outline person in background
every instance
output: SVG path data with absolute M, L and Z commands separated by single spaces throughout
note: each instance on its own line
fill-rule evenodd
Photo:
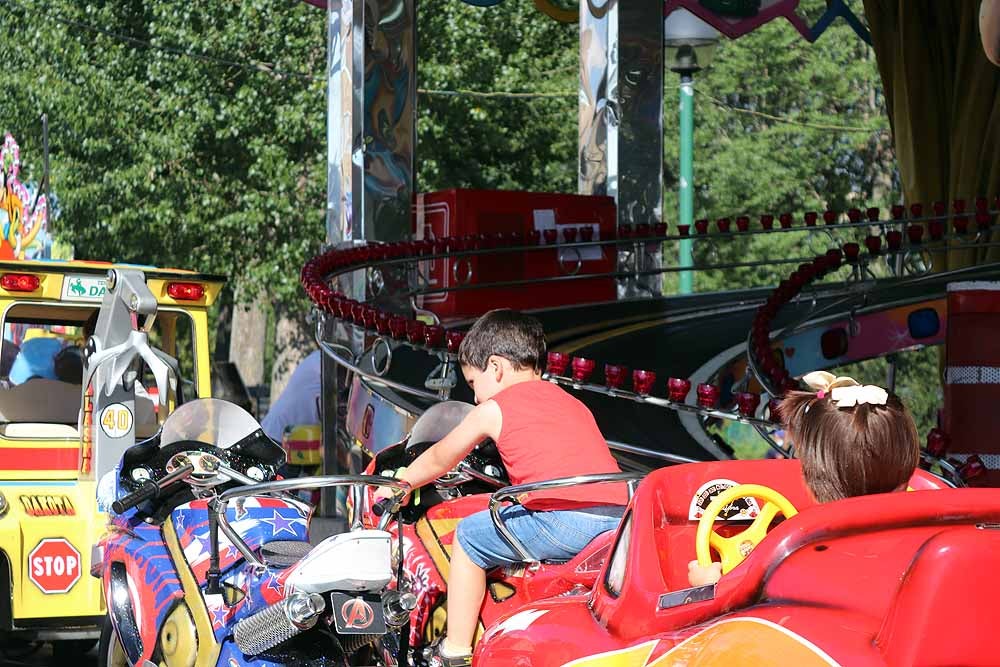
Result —
M 272 405 L 260 424 L 266 435 L 276 442 L 281 443 L 285 430 L 290 426 L 320 424 L 319 400 L 321 389 L 321 352 L 317 349 L 305 357 L 293 372 L 284 390 Z
M 0 380 L 5 381 L 9 376 L 13 364 L 21 348 L 9 338 L 5 338 L 2 342 L 2 346 L 0 346 Z
M 54 358 L 54 372 L 58 380 L 72 384 L 81 384 L 83 377 L 83 350 L 78 346 L 72 343 L 65 346 L 58 352 Z
M 987 58 L 995 65 L 1000 65 L 1000 0 L 982 0 L 980 5 L 979 24 L 983 47 Z
M 55 368 L 55 359 L 57 355 L 64 347 L 64 342 L 61 338 L 42 332 L 27 338 L 22 344 L 20 350 L 11 367 L 9 375 L 9 380 L 12 385 L 18 385 L 35 378 L 48 379 L 57 379 Z M 30 329 L 28 334 L 33 333 Z

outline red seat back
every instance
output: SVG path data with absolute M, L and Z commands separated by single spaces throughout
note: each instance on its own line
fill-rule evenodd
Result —
M 996 637 L 985 629 L 996 616 L 997 602 L 1000 598 L 1000 581 L 995 572 L 1000 550 L 1000 529 L 960 526 L 942 529 L 925 543 L 906 572 L 875 641 L 889 665 L 949 665 L 984 666 L 997 664 Z

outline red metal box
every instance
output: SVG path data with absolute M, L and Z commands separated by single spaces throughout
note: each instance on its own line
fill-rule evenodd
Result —
M 580 229 L 590 227 L 595 241 L 616 238 L 616 205 L 612 197 L 544 193 L 454 189 L 417 195 L 414 213 L 414 232 L 417 239 L 516 232 L 522 235 L 524 245 L 533 245 L 532 231 L 555 230 L 557 241 L 548 244 L 543 234 L 537 245 L 552 245 L 549 249 L 523 252 L 494 252 L 462 258 L 449 258 L 426 263 L 422 268 L 431 287 L 444 289 L 500 282 L 530 281 L 523 284 L 447 291 L 424 296 L 419 303 L 443 319 L 473 317 L 495 308 L 507 307 L 521 310 L 613 300 L 616 296 L 615 279 L 610 276 L 564 280 L 552 280 L 570 275 L 609 274 L 615 270 L 617 258 L 613 246 L 559 250 L 557 245 L 565 242 L 565 229 L 576 228 L 578 242 Z

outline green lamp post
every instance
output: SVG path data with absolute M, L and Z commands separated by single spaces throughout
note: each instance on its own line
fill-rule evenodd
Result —
M 694 73 L 708 66 L 719 40 L 719 32 L 686 9 L 676 9 L 665 20 L 664 32 L 665 60 L 667 67 L 680 75 L 680 170 L 679 195 L 679 225 L 687 225 L 690 230 L 693 220 L 693 181 Z M 692 243 L 691 239 L 683 239 L 679 245 L 679 264 L 682 269 L 693 266 Z M 693 271 L 681 270 L 678 290 L 682 294 L 690 294 L 693 290 Z

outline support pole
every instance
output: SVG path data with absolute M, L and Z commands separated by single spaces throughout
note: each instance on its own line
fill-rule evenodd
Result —
M 679 225 L 687 225 L 693 234 L 693 162 L 694 124 L 693 119 L 694 93 L 693 78 L 691 72 L 682 72 L 680 78 L 680 170 L 679 193 Z M 679 244 L 679 267 L 684 268 L 693 267 L 693 240 L 684 238 Z M 691 294 L 693 290 L 693 271 L 680 271 L 679 278 L 679 294 Z
M 411 210 L 414 193 L 414 167 L 416 72 L 416 39 L 415 0 L 327 0 L 327 192 L 326 245 L 340 246 L 369 241 L 399 241 L 411 235 Z M 338 380 L 337 366 L 325 354 L 321 365 L 323 469 L 325 475 L 344 473 L 338 462 L 346 457 L 345 444 L 338 442 L 338 396 L 343 397 L 345 387 Z M 359 334 L 351 336 L 331 320 L 322 330 L 325 335 L 359 352 L 364 341 Z M 337 288 L 354 299 L 365 301 L 375 296 L 367 293 L 364 279 L 345 279 Z M 338 504 L 336 487 L 322 488 L 321 514 L 331 516 Z M 388 305 L 402 313 L 406 304 Z
M 50 194 L 50 178 L 49 155 L 49 139 L 47 114 L 42 114 L 41 118 L 43 134 L 43 182 L 44 186 L 43 189 L 46 205 L 47 232 L 50 238 L 52 238 L 53 230 L 53 219 L 54 219 Z
M 663 169 L 664 37 L 663 4 L 641 0 L 607 0 L 603 2 L 580 2 L 580 92 L 578 113 L 579 167 L 578 185 L 580 194 L 610 196 L 616 199 L 618 224 L 654 224 L 662 221 Z M 619 297 L 662 294 L 662 277 L 655 275 L 629 279 L 619 286 Z M 620 270 L 632 271 L 636 262 L 644 261 L 646 268 L 656 268 L 662 261 L 662 251 L 645 249 L 645 258 L 626 259 L 631 253 L 619 253 Z

